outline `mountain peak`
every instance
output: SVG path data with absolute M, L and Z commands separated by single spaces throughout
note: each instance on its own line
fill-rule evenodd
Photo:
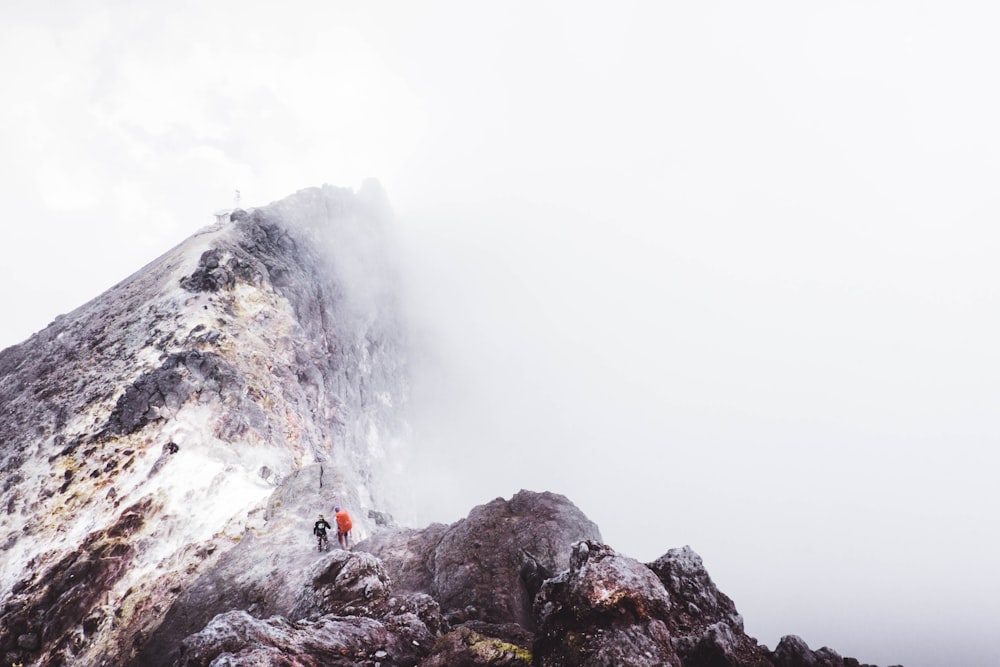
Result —
M 377 183 L 368 183 L 357 193 L 329 186 L 310 188 L 260 209 L 234 210 L 111 289 L 0 355 L 0 580 L 0 657 L 10 663 L 83 666 L 364 665 L 368 667 L 666 665 L 677 667 L 858 667 L 858 662 L 788 635 L 773 652 L 746 635 L 734 603 L 717 588 L 691 547 L 671 550 L 651 564 L 642 564 L 602 543 L 599 528 L 563 495 L 525 490 L 485 503 L 451 525 L 398 529 L 390 519 L 397 506 L 392 475 L 406 427 L 408 377 L 388 202 Z M 353 517 L 352 551 L 325 551 L 310 531 L 319 513 L 333 518 L 335 506 L 348 508 Z
M 203 230 L 81 308 L 59 318 L 32 338 L 0 353 L 0 464 L 5 475 L 0 520 L 0 590 L 20 589 L 27 606 L 17 617 L 5 616 L 5 628 L 25 624 L 49 594 L 46 582 L 68 563 L 102 563 L 108 541 L 127 539 L 128 547 L 111 546 L 122 565 L 100 571 L 101 600 L 77 599 L 80 614 L 116 609 L 115 624 L 98 624 L 109 642 L 148 625 L 143 610 L 166 580 L 176 587 L 206 563 L 206 553 L 224 552 L 255 524 L 279 481 L 310 464 L 324 464 L 327 480 L 340 477 L 341 502 L 359 511 L 358 532 L 364 535 L 368 522 L 361 509 L 392 509 L 380 472 L 388 451 L 398 442 L 407 390 L 401 331 L 392 308 L 394 281 L 384 250 L 385 211 L 378 199 L 327 186 L 304 190 L 264 208 L 231 212 L 230 220 Z M 332 505 L 310 509 L 332 513 Z

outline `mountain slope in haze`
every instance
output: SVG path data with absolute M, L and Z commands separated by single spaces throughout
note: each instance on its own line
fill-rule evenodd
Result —
M 861 667 L 858 661 L 788 636 L 772 651 L 747 635 L 733 602 L 715 587 L 696 553 L 675 548 L 653 563 L 641 564 L 602 543 L 599 529 L 564 496 L 526 491 L 485 503 L 454 524 L 400 529 L 389 517 L 402 505 L 395 481 L 406 430 L 407 366 L 387 203 L 373 182 L 356 193 L 328 186 L 308 189 L 260 209 L 233 212 L 101 295 L 0 356 L 0 660 L 27 666 L 201 667 L 320 666 L 412 667 L 483 666 Z M 354 516 L 354 550 L 318 551 L 309 530 L 314 518 L 340 504 Z
M 0 590 L 18 593 L 17 604 L 5 606 L 0 653 L 39 644 L 45 661 L 76 647 L 70 628 L 87 618 L 87 638 L 73 664 L 98 664 L 86 646 L 126 645 L 156 625 L 150 611 L 163 608 L 201 570 L 262 523 L 266 501 L 281 480 L 311 464 L 319 464 L 328 499 L 356 509 L 358 533 L 369 529 L 362 508 L 392 509 L 380 483 L 388 477 L 383 467 L 404 426 L 400 410 L 406 399 L 407 384 L 386 225 L 388 208 L 376 183 L 357 193 L 327 186 L 306 190 L 262 209 L 232 212 L 230 220 L 207 228 L 81 308 L 60 317 L 28 341 L 0 352 L 0 549 Z M 308 506 L 307 522 L 333 505 Z M 58 610 L 46 610 L 58 598 Z

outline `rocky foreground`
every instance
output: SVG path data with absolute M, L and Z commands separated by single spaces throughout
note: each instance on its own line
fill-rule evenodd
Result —
M 285 596 L 280 585 L 269 593 L 286 601 L 266 611 L 215 604 L 217 613 L 206 625 L 173 645 L 163 645 L 134 664 L 178 665 L 182 667 L 290 665 L 301 666 L 443 667 L 447 666 L 544 667 L 607 665 L 694 667 L 861 667 L 857 659 L 842 657 L 828 647 L 813 651 L 797 636 L 785 636 L 773 651 L 747 636 L 733 602 L 716 588 L 697 554 L 688 547 L 671 550 L 653 563 L 643 564 L 602 544 L 598 528 L 563 496 L 522 491 L 509 500 L 499 499 L 473 509 L 467 518 L 448 526 L 436 524 L 423 529 L 385 529 L 349 551 L 336 550 L 316 557 L 294 597 Z M 242 583 L 245 588 L 267 587 L 263 581 Z M 196 606 L 212 605 L 212 599 L 205 597 Z M 230 590 L 225 596 L 240 598 L 240 592 Z

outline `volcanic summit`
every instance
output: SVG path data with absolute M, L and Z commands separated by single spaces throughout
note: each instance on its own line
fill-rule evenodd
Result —
M 851 667 L 861 663 L 788 635 L 772 651 L 748 636 L 732 601 L 718 590 L 691 548 L 671 549 L 654 563 L 642 564 L 603 543 L 599 529 L 563 495 L 528 491 L 486 502 L 453 524 L 403 528 L 396 480 L 407 441 L 408 364 L 390 209 L 382 189 L 372 181 L 356 191 L 328 186 L 310 188 L 262 208 L 233 210 L 125 280 L 0 356 L 0 655 L 6 664 L 97 666 L 365 665 L 372 667 L 627 665 L 690 667 Z M 354 518 L 352 549 L 317 550 L 310 529 L 317 515 L 349 507 Z

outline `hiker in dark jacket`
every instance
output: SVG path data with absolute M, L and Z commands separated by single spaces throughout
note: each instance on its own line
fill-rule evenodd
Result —
M 328 539 L 326 531 L 333 527 L 326 521 L 323 514 L 319 514 L 318 520 L 315 522 L 313 531 L 318 539 L 318 550 L 322 551 L 328 544 Z

